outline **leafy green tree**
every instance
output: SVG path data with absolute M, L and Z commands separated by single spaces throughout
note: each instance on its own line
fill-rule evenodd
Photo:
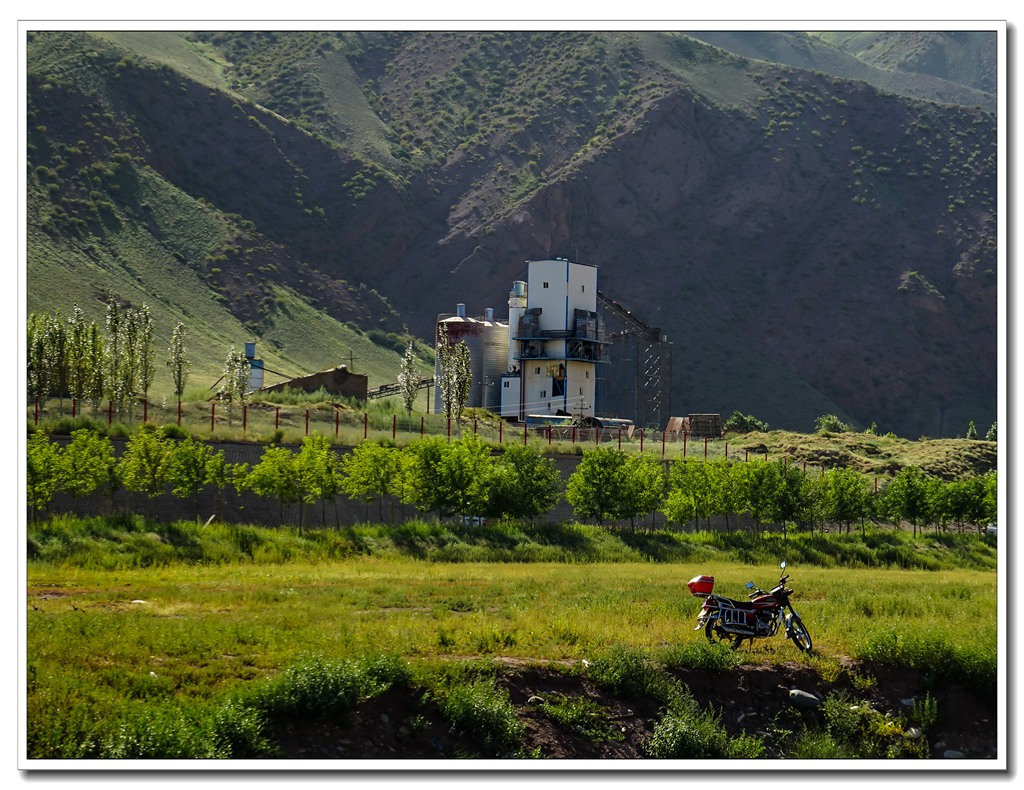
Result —
M 187 331 L 183 323 L 179 321 L 172 330 L 171 341 L 167 363 L 170 368 L 176 397 L 181 400 L 189 375 L 191 364 L 186 343 L 187 339 Z
M 839 417 L 834 414 L 826 414 L 818 417 L 815 422 L 815 432 L 820 433 L 839 433 L 850 432 L 855 430 L 853 426 L 842 421 Z
M 302 522 L 302 505 L 320 502 L 322 521 L 325 521 L 326 501 L 334 501 L 339 490 L 341 470 L 338 458 L 326 437 L 317 433 L 305 437 L 295 460 L 295 467 L 301 492 L 300 503 L 300 526 Z
M 125 371 L 131 369 L 130 359 L 126 347 L 126 335 L 130 334 L 126 318 L 119 303 L 111 296 L 108 300 L 105 317 L 106 335 L 105 349 L 106 359 L 104 378 L 107 396 L 119 414 L 123 413 L 125 402 L 131 392 L 131 376 L 126 376 Z
M 444 416 L 448 419 L 457 421 L 460 419 L 468 397 L 472 382 L 471 362 L 469 349 L 465 342 L 452 343 L 449 338 L 446 324 L 441 323 L 438 329 L 438 336 L 436 352 L 438 363 L 438 374 L 437 386 L 440 394 Z
M 456 421 L 461 420 L 464 408 L 467 403 L 472 383 L 471 357 L 468 345 L 463 340 L 455 345 L 453 362 L 455 383 L 455 393 L 454 416 Z
M 119 472 L 122 483 L 128 491 L 147 494 L 151 498 L 165 493 L 167 482 L 167 473 L 172 451 L 172 442 L 160 436 L 148 425 L 138 427 L 129 440 L 119 466 Z
M 228 405 L 229 424 L 232 418 L 232 407 L 236 402 L 243 407 L 248 396 L 251 372 L 249 360 L 245 357 L 243 352 L 237 349 L 230 349 L 225 360 L 218 396 Z
M 42 398 L 49 393 L 48 369 L 46 351 L 46 329 L 49 318 L 45 313 L 33 312 L 29 315 L 27 323 L 27 341 L 26 345 L 27 367 L 26 381 L 29 395 Z
M 773 520 L 781 522 L 785 534 L 789 523 L 807 520 L 810 505 L 809 490 L 807 484 L 807 478 L 803 471 L 794 464 L 790 464 L 783 461 L 775 461 L 778 477 L 778 487 L 774 505 Z
M 440 516 L 456 514 L 466 516 L 486 513 L 490 480 L 493 464 L 489 448 L 473 433 L 454 441 L 449 442 L 441 437 L 432 437 L 420 440 L 408 446 L 409 461 L 406 467 L 406 479 L 403 494 L 404 501 L 411 503 L 423 510 L 436 512 Z
M 740 479 L 741 496 L 745 512 L 749 513 L 757 528 L 774 520 L 776 516 L 776 499 L 780 485 L 778 469 L 775 463 L 762 460 L 758 460 L 743 464 L 743 473 Z
M 383 522 L 383 500 L 390 495 L 400 494 L 400 483 L 403 471 L 402 452 L 398 448 L 382 443 L 366 441 L 356 446 L 341 462 L 339 487 L 342 492 L 351 498 L 368 504 L 377 500 L 379 521 Z
M 89 379 L 85 397 L 90 402 L 94 415 L 97 411 L 105 393 L 105 341 L 97 324 L 94 320 L 89 327 L 87 353 L 88 357 Z
M 66 493 L 77 499 L 96 493 L 112 497 L 119 486 L 118 465 L 110 439 L 90 429 L 83 428 L 72 432 L 69 444 L 58 455 L 58 490 Z
M 690 457 L 676 459 L 670 466 L 668 478 L 668 491 L 663 507 L 663 512 L 670 521 L 679 524 L 684 524 L 692 518 L 699 528 L 701 518 L 706 519 L 709 525 L 713 510 L 714 488 L 711 481 L 709 466 L 699 459 Z
M 137 394 L 137 382 L 139 370 L 140 354 L 140 338 L 141 326 L 134 309 L 127 308 L 122 311 L 122 319 L 120 323 L 122 359 L 122 363 L 117 375 L 120 380 L 119 390 L 123 395 L 129 420 L 132 418 L 134 396 Z
M 553 461 L 534 447 L 518 444 L 507 445 L 495 462 L 491 473 L 488 495 L 487 516 L 532 519 L 548 511 L 554 507 L 561 495 L 561 477 Z
M 628 455 L 620 471 L 620 503 L 617 517 L 630 519 L 631 528 L 635 529 L 635 521 L 637 517 L 654 512 L 661 506 L 665 495 L 665 474 L 663 466 L 655 456 L 632 453 Z
M 148 399 L 148 394 L 155 375 L 154 344 L 154 326 L 152 317 L 147 304 L 143 303 L 141 307 L 133 311 L 132 318 L 136 325 L 135 341 L 137 345 L 136 357 L 137 363 L 135 374 L 135 388 L 144 398 Z
M 412 414 L 413 409 L 419 386 L 419 378 L 416 367 L 416 358 L 413 341 L 411 339 L 403 357 L 397 381 L 399 386 L 404 407 L 408 415 Z
M 837 468 L 826 471 L 815 483 L 816 505 L 823 520 L 837 524 L 848 532 L 853 521 L 860 520 L 863 528 L 863 520 L 871 513 L 871 495 L 868 481 L 854 469 L 846 468 Z
M 209 479 L 208 467 L 214 455 L 213 450 L 204 442 L 189 437 L 174 444 L 169 455 L 166 471 L 166 479 L 173 495 L 180 498 L 192 498 L 195 506 L 196 519 L 199 519 L 200 495 Z
M 597 447 L 584 452 L 576 469 L 569 477 L 565 494 L 577 518 L 594 518 L 601 524 L 606 519 L 616 520 L 629 518 L 634 528 L 636 516 L 657 510 L 664 496 L 664 471 L 659 461 L 652 456 L 628 453 L 613 447 Z
M 597 447 L 584 451 L 576 468 L 568 478 L 566 490 L 566 499 L 573 508 L 576 518 L 583 519 L 593 518 L 602 524 L 606 518 L 613 519 L 617 518 L 621 496 L 619 490 L 621 471 L 627 455 L 622 451 L 609 447 Z
M 929 489 L 925 475 L 919 467 L 908 466 L 901 469 L 885 488 L 883 500 L 885 511 L 896 527 L 902 521 L 911 522 L 915 538 L 919 526 L 927 522 L 930 515 Z
M 978 436 L 977 431 L 975 424 L 973 420 L 969 421 L 966 433 L 965 438 L 969 440 L 977 440 Z
M 755 418 L 754 416 L 745 414 L 737 410 L 726 420 L 723 426 L 727 431 L 734 433 L 768 432 L 768 424 Z
M 730 517 L 738 515 L 744 508 L 742 497 L 742 464 L 732 462 L 724 458 L 718 458 L 708 463 L 706 472 L 712 497 L 711 509 L 712 513 L 725 516 L 726 530 L 731 531 Z
M 90 387 L 91 374 L 89 348 L 89 328 L 84 318 L 84 314 L 79 306 L 75 305 L 67 323 L 67 350 L 69 361 L 68 387 L 70 396 L 81 402 L 85 400 Z
M 210 454 L 206 462 L 206 482 L 215 489 L 214 518 L 220 518 L 222 514 L 223 497 L 228 485 L 233 483 L 239 491 L 244 489 L 248 471 L 248 467 L 245 463 L 231 464 L 226 461 L 223 450 Z
M 56 445 L 50 441 L 49 437 L 40 430 L 29 435 L 27 445 L 26 486 L 28 503 L 33 521 L 38 511 L 48 506 L 57 487 L 59 478 L 58 463 L 58 453 Z
M 993 442 L 997 441 L 997 423 L 993 421 L 993 423 L 988 430 L 985 437 L 986 441 L 990 441 Z
M 984 497 L 983 500 L 983 518 L 979 520 L 979 526 L 982 530 L 986 524 L 990 522 L 996 522 L 998 518 L 998 472 L 994 470 L 983 476 Z
M 295 454 L 286 448 L 271 445 L 265 449 L 260 459 L 238 482 L 244 489 L 250 490 L 259 496 L 276 499 L 279 504 L 279 522 L 284 523 L 284 506 L 298 503 L 302 496 L 302 491 L 295 467 Z
M 69 394 L 70 379 L 69 346 L 68 327 L 64 322 L 58 309 L 52 314 L 32 314 L 28 323 L 29 336 L 27 342 L 30 390 L 38 397 L 55 396 L 61 399 L 60 409 L 63 407 L 62 399 Z

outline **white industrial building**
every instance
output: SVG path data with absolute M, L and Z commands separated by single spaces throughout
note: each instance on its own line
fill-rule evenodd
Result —
M 438 332 L 444 323 L 450 343 L 465 341 L 471 353 L 473 380 L 466 406 L 486 408 L 510 419 L 525 420 L 530 416 L 562 414 L 585 418 L 595 416 L 597 365 L 601 363 L 604 342 L 603 322 L 597 313 L 597 267 L 558 258 L 527 262 L 527 280 L 514 282 L 509 297 L 509 316 L 506 323 L 495 319 L 491 307 L 480 317 L 467 316 L 464 304 L 457 305 L 457 313 L 438 316 Z M 435 412 L 442 412 L 440 392 L 435 390 Z

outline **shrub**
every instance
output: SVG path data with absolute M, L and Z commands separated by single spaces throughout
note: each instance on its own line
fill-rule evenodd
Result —
M 552 721 L 577 733 L 595 742 L 618 740 L 623 740 L 624 737 L 621 730 L 608 721 L 609 710 L 593 700 L 578 696 L 555 695 L 551 700 L 542 703 L 542 710 Z
M 754 758 L 762 756 L 764 749 L 763 743 L 755 737 L 747 735 L 731 738 L 722 726 L 720 713 L 702 709 L 688 692 L 671 706 L 654 728 L 651 737 L 643 748 L 650 757 L 663 759 L 728 758 Z
M 838 433 L 851 432 L 855 430 L 853 426 L 842 421 L 839 417 L 834 414 L 826 414 L 818 417 L 815 421 L 815 433 Z
M 677 700 L 682 694 L 682 686 L 673 679 L 643 650 L 619 645 L 595 657 L 585 669 L 586 675 L 600 687 L 612 693 L 632 699 L 651 698 L 663 704 L 669 704 Z
M 407 677 L 401 665 L 392 659 L 329 661 L 320 656 L 314 656 L 299 664 L 288 668 L 252 694 L 252 699 L 243 697 L 242 701 L 272 717 L 281 716 L 306 716 L 321 717 L 347 712 L 360 700 L 372 697 L 387 689 L 399 678 Z
M 728 431 L 736 433 L 763 432 L 768 432 L 768 424 L 758 419 L 751 415 L 744 414 L 738 411 L 734 411 L 732 415 L 726 420 L 723 427 Z
M 455 684 L 439 702 L 442 714 L 449 722 L 453 730 L 463 733 L 472 737 L 486 755 L 493 756 L 510 756 L 518 750 L 526 727 L 517 717 L 507 692 L 497 687 L 492 679 L 481 679 L 464 684 Z

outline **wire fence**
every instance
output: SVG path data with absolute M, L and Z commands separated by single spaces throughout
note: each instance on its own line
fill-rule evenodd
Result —
M 746 446 L 739 442 L 730 443 L 729 437 L 694 436 L 688 433 L 639 427 L 566 425 L 533 425 L 509 421 L 479 409 L 457 421 L 437 414 L 400 414 L 372 408 L 362 409 L 344 404 L 281 404 L 261 402 L 230 405 L 220 400 L 156 403 L 141 399 L 127 403 L 119 410 L 113 402 L 83 405 L 72 399 L 36 399 L 29 412 L 34 425 L 55 425 L 65 421 L 87 421 L 114 434 L 128 435 L 137 424 L 174 425 L 191 435 L 208 440 L 287 444 L 301 442 L 303 437 L 319 433 L 338 445 L 354 446 L 364 441 L 388 441 L 400 447 L 421 438 L 441 436 L 454 440 L 471 432 L 487 443 L 501 446 L 515 443 L 530 445 L 547 452 L 576 455 L 591 447 L 610 446 L 626 451 L 655 454 L 668 461 L 675 458 L 730 459 L 735 461 L 770 460 L 767 448 Z M 824 472 L 826 467 L 800 460 L 804 473 Z

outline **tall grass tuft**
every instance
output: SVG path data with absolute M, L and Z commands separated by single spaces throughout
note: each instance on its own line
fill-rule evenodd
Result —
M 584 666 L 583 672 L 600 687 L 614 694 L 633 699 L 651 698 L 664 705 L 670 705 L 678 701 L 683 693 L 683 686 L 667 674 L 660 665 L 647 651 L 622 645 L 617 645 L 597 655 Z
M 385 657 L 331 661 L 317 655 L 288 668 L 253 692 L 240 698 L 243 705 L 257 709 L 270 717 L 323 717 L 348 712 L 358 701 L 373 697 L 400 681 L 408 680 L 408 671 L 399 659 Z
M 856 657 L 866 661 L 905 667 L 920 672 L 928 683 L 935 685 L 954 682 L 969 686 L 988 702 L 994 702 L 997 694 L 998 658 L 994 642 L 987 640 L 956 646 L 937 634 L 901 629 L 889 628 L 875 633 L 856 649 Z
M 473 739 L 485 755 L 495 757 L 514 756 L 521 748 L 525 726 L 518 718 L 507 691 L 498 687 L 492 678 L 482 678 L 466 683 L 459 683 L 451 686 L 439 701 L 440 710 L 454 731 L 468 735 Z
M 681 668 L 701 670 L 722 673 L 734 668 L 742 662 L 742 656 L 723 643 L 713 644 L 702 639 L 675 644 L 665 648 L 662 652 L 662 663 L 668 668 Z
M 712 710 L 703 710 L 687 690 L 673 703 L 654 727 L 650 739 L 644 746 L 644 750 L 651 758 L 670 759 L 695 759 L 756 758 L 763 755 L 765 745 L 758 737 L 747 735 L 730 737 L 721 722 L 721 714 Z

